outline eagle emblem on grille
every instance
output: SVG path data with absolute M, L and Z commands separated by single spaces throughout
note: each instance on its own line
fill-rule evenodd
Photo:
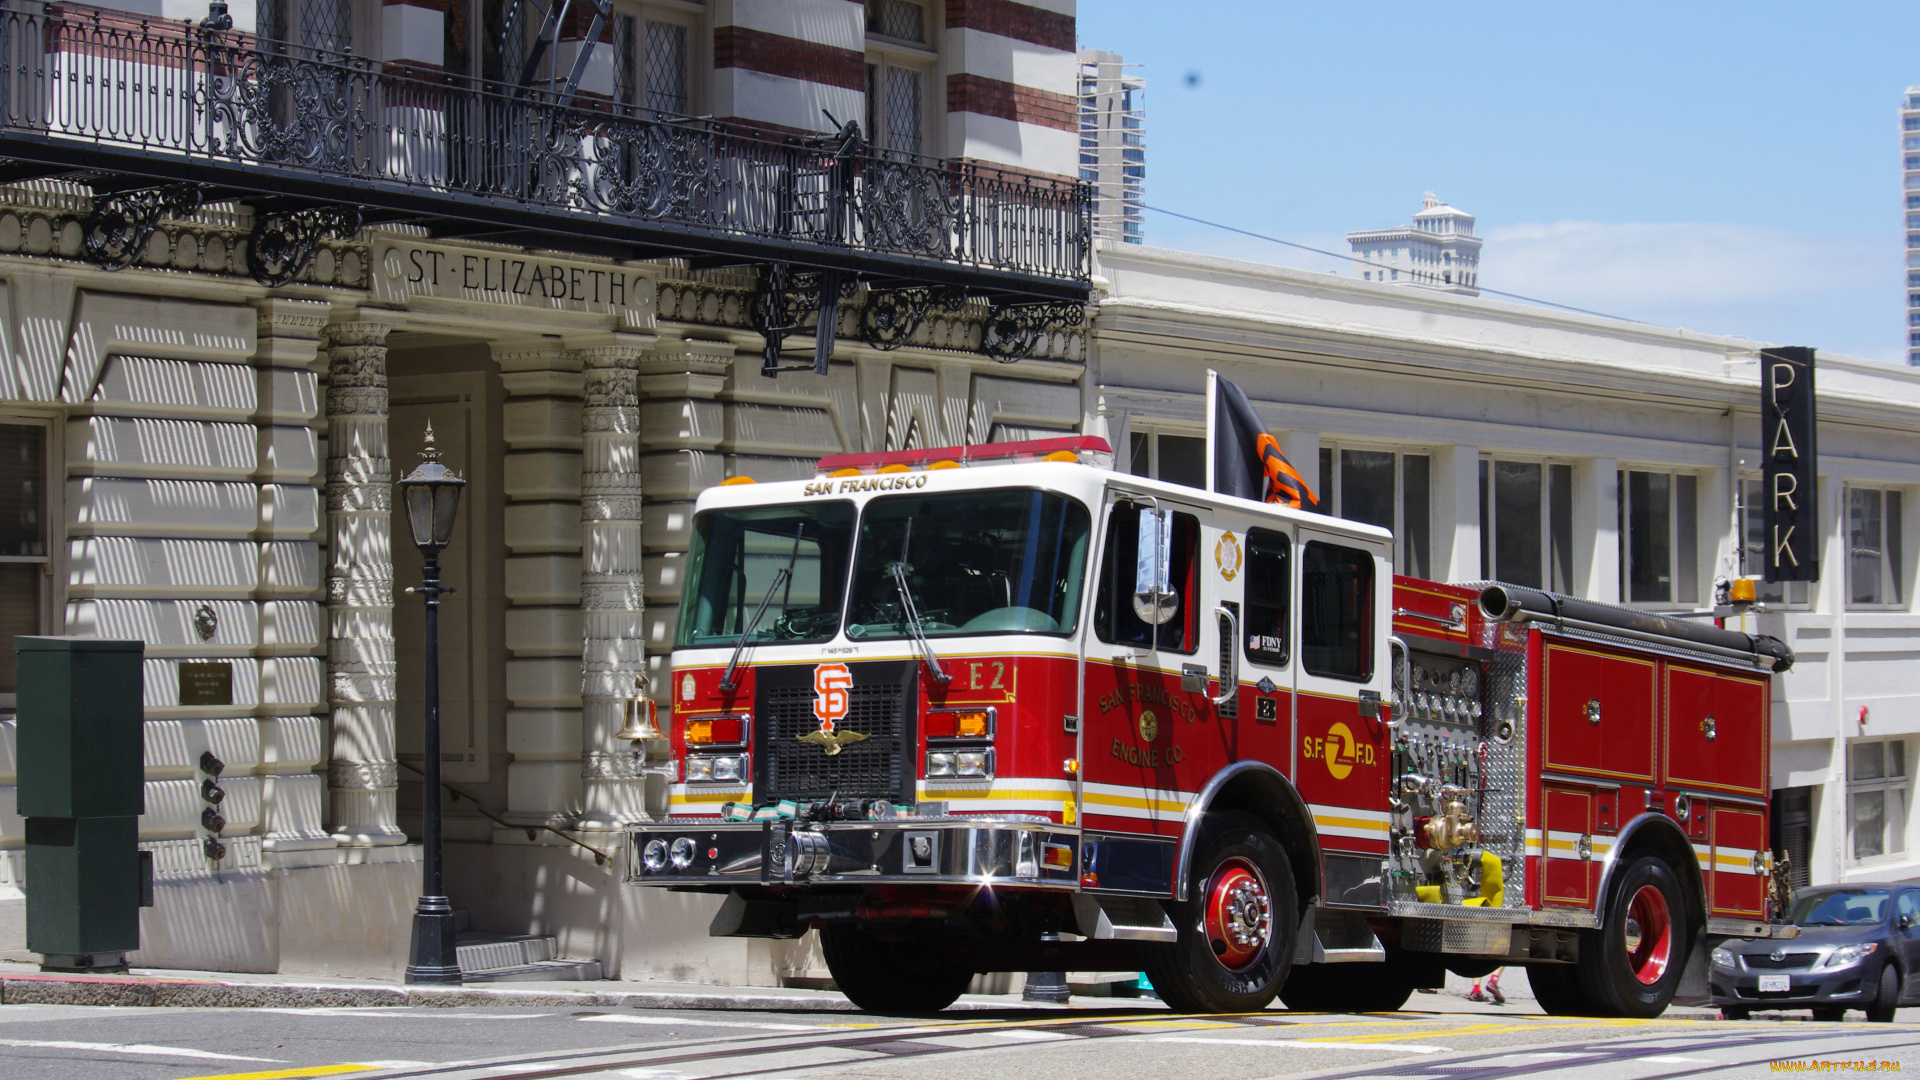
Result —
M 850 706 L 851 673 L 843 662 L 817 665 L 814 675 L 814 692 L 813 715 L 819 722 L 818 729 L 799 736 L 797 740 L 820 745 L 827 756 L 837 756 L 846 745 L 867 739 L 867 734 L 838 728 L 838 724 L 848 713 Z

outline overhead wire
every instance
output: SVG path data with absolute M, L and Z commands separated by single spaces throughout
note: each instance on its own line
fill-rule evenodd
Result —
M 1158 207 L 1142 204 L 1143 209 L 1249 237 L 1376 269 L 1373 264 L 1349 254 L 1337 253 L 1230 225 Z M 1478 292 L 1607 319 L 1651 325 L 1642 320 L 1601 312 L 1516 293 L 1476 286 Z

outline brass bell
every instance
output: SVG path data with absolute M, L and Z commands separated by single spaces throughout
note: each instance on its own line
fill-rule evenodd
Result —
M 624 701 L 623 725 L 614 735 L 615 739 L 633 741 L 660 740 L 666 737 L 656 723 L 656 704 L 647 696 L 645 689 L 646 680 L 642 674 L 635 673 L 633 694 Z

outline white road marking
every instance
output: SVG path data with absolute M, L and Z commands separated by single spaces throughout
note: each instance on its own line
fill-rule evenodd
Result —
M 118 1044 L 55 1040 L 0 1039 L 0 1046 L 39 1049 L 61 1049 L 146 1056 L 284 1064 L 284 1059 L 276 1059 L 215 1053 L 193 1049 L 141 1044 Z
M 1668 1064 L 1715 1063 L 1716 1059 L 1680 1056 L 1652 1056 L 1639 1058 L 1633 1060 L 1640 1062 Z
M 1297 1040 L 1271 1040 L 1186 1036 L 1151 1037 L 1148 1041 L 1171 1043 L 1195 1043 L 1219 1046 L 1253 1046 L 1277 1048 L 1403 1051 L 1422 1054 L 1452 1052 L 1452 1048 L 1437 1045 L 1383 1042 L 1379 1043 L 1358 1043 Z
M 598 1022 L 669 1026 L 719 1027 L 787 1031 L 821 1032 L 823 1026 L 756 1022 L 735 1022 L 651 1016 L 604 1014 L 579 1017 L 581 1022 Z
M 990 1032 L 994 1037 L 1019 1041 L 1075 1041 L 1077 1036 L 1056 1032 L 1015 1029 Z
M 550 1017 L 559 1014 L 482 1014 L 454 1008 L 436 1009 L 420 1012 L 405 1011 L 402 1007 L 373 1006 L 367 1007 L 265 1008 L 252 1009 L 251 1012 L 304 1016 L 384 1017 L 394 1019 L 411 1018 L 434 1019 L 457 1018 L 465 1019 L 516 1020 Z

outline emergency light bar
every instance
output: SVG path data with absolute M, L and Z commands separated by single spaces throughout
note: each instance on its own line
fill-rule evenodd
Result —
M 1105 439 L 1093 435 L 874 453 L 829 455 L 820 459 L 816 475 L 829 476 L 960 467 L 971 464 L 1005 464 L 1047 460 L 1077 462 L 1107 469 L 1113 468 L 1113 451 Z

